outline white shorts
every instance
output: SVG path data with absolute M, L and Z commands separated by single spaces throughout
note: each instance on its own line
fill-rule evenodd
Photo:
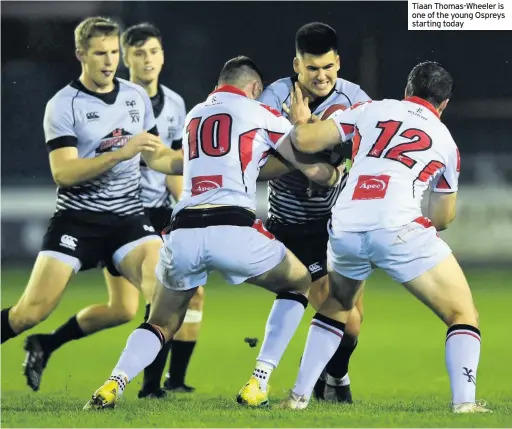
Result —
M 396 281 L 400 283 L 407 282 L 430 270 L 451 254 L 451 249 L 439 236 L 434 226 L 429 226 L 430 222 L 427 218 L 420 218 L 419 222 L 414 221 L 405 226 L 389 229 L 379 229 L 367 232 L 332 231 L 329 226 L 329 240 L 327 253 L 328 269 L 331 269 L 344 276 L 356 280 L 364 280 L 368 278 L 376 266 L 384 270 Z
M 277 266 L 284 258 L 286 254 L 286 247 L 263 228 L 261 221 L 257 221 L 259 230 L 254 227 L 223 225 L 203 228 L 177 229 L 163 236 L 164 244 L 160 252 L 160 257 L 156 270 L 157 277 L 165 287 L 175 290 L 187 290 L 206 284 L 208 273 L 215 270 L 221 273 L 226 280 L 233 284 L 240 284 L 250 278 L 263 274 Z

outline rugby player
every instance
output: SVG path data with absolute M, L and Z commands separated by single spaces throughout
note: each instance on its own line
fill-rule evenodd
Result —
M 163 143 L 181 155 L 182 143 L 182 134 L 186 113 L 185 103 L 182 97 L 172 90 L 158 82 L 164 62 L 164 54 L 160 30 L 150 23 L 142 23 L 129 28 L 120 36 L 124 62 L 130 73 L 130 81 L 143 87 L 150 97 L 159 133 Z M 166 345 L 152 364 L 145 369 L 143 384 L 138 397 L 162 397 L 165 393 L 159 386 L 170 348 L 171 354 L 169 368 L 164 385 L 164 389 L 176 392 L 194 392 L 194 388 L 185 384 L 185 378 L 190 359 L 197 341 L 203 315 L 204 289 L 201 285 L 191 300 L 182 327 Z M 172 207 L 181 196 L 183 181 L 181 175 L 165 175 L 150 168 L 141 159 L 141 196 L 146 215 L 159 235 L 171 219 Z M 149 305 L 146 307 L 146 321 L 149 314 Z
M 35 326 L 46 318 L 58 304 L 71 277 L 79 271 L 104 266 L 109 296 L 108 304 L 91 306 L 75 315 L 52 335 L 26 338 L 25 349 L 29 352 L 24 365 L 28 383 L 34 390 L 39 389 L 41 374 L 51 353 L 70 339 L 77 339 L 131 319 L 138 309 L 138 302 L 133 301 L 133 293 L 139 294 L 132 284 L 142 291 L 147 301 L 151 300 L 156 281 L 155 268 L 162 241 L 145 215 L 140 195 L 140 156 L 150 167 L 165 174 L 179 174 L 183 158 L 163 145 L 159 137 L 150 99 L 142 87 L 115 77 L 120 56 L 119 25 L 110 18 L 92 17 L 80 22 L 75 31 L 76 58 L 81 62 L 82 71 L 81 76 L 56 93 L 46 106 L 44 128 L 52 175 L 58 187 L 56 211 L 50 222 L 25 291 L 15 305 L 1 311 L 1 339 L 2 343 Z M 114 280 L 121 275 L 129 282 L 119 283 Z
M 84 409 L 113 408 L 127 384 L 141 371 L 153 361 L 165 343 L 177 332 L 184 319 L 187 307 L 198 286 L 205 285 L 209 271 L 217 270 L 232 284 L 247 282 L 263 287 L 277 294 L 266 325 L 265 336 L 252 377 L 237 395 L 238 402 L 252 406 L 265 406 L 268 402 L 267 385 L 271 372 L 278 364 L 305 311 L 311 278 L 305 266 L 255 218 L 257 175 L 270 150 L 274 149 L 313 180 L 327 186 L 335 185 L 341 176 L 339 170 L 323 162 L 301 163 L 289 142 L 285 147 L 280 144 L 293 126 L 274 109 L 255 100 L 261 93 L 263 86 L 261 74 L 255 63 L 247 57 L 238 57 L 226 62 L 220 74 L 216 90 L 187 114 L 184 138 L 184 184 L 183 197 L 174 209 L 170 227 L 165 235 L 157 271 L 158 280 L 148 322 L 143 324 L 131 334 L 117 364 L 110 377 L 93 395 Z
M 423 62 L 413 68 L 408 77 L 403 101 L 390 99 L 359 104 L 343 112 L 335 112 L 328 121 L 307 124 L 311 111 L 299 93 L 292 109 L 298 124 L 290 137 L 299 151 L 315 153 L 353 139 L 352 155 L 353 163 L 346 186 L 337 199 L 329 226 L 328 264 L 331 293 L 313 318 L 296 383 L 289 396 L 281 405 L 285 408 L 300 409 L 306 408 L 316 380 L 342 340 L 350 312 L 361 291 L 362 285 L 376 267 L 380 267 L 434 312 L 448 327 L 445 340 L 445 358 L 452 391 L 452 410 L 456 413 L 490 412 L 486 405 L 476 401 L 476 380 L 480 351 L 480 333 L 477 314 L 468 283 L 450 248 L 440 237 L 437 231 L 445 230 L 455 217 L 460 163 L 459 151 L 448 129 L 440 119 L 452 95 L 453 79 L 443 67 L 433 62 Z M 429 199 L 428 217 L 422 216 L 421 205 L 422 196 L 429 187 L 433 191 Z
M 328 285 L 326 260 L 328 236 L 326 226 L 331 210 L 345 182 L 346 178 L 335 188 L 318 189 L 312 195 L 310 191 L 310 181 L 298 170 L 269 181 L 269 216 L 266 227 L 289 248 L 310 271 L 313 281 L 309 297 L 311 303 L 315 310 L 319 308 L 328 295 Z M 312 22 L 303 26 L 297 31 L 295 39 L 296 56 L 293 61 L 293 69 L 295 73 L 292 77 L 282 78 L 267 87 L 258 100 L 278 110 L 286 117 L 293 121 L 289 115 L 290 95 L 293 90 L 293 86 L 297 81 L 304 95 L 308 98 L 310 110 L 316 117 L 342 107 L 349 107 L 359 102 L 368 101 L 370 97 L 356 84 L 336 76 L 340 68 L 337 34 L 334 29 L 324 23 Z M 360 297 L 349 317 L 344 338 L 333 357 L 320 377 L 314 391 L 316 399 L 352 403 L 352 397 L 348 373 L 349 359 L 357 345 L 362 319 L 362 297 Z M 350 152 L 342 154 L 326 150 L 322 155 L 336 165 L 342 163 L 346 158 L 350 158 Z

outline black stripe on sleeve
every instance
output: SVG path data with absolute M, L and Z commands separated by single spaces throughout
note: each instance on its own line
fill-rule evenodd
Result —
M 54 150 L 66 147 L 77 147 L 77 138 L 73 136 L 62 136 L 51 140 L 47 142 L 47 146 L 48 152 L 50 152 Z
M 157 126 L 155 125 L 154 127 L 147 131 L 147 132 L 156 136 L 159 136 L 158 129 L 157 131 Z

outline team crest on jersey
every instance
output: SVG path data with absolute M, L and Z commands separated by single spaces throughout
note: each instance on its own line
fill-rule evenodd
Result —
M 96 150 L 96 153 L 102 153 L 110 151 L 115 148 L 120 148 L 124 146 L 132 136 L 130 133 L 123 128 L 117 128 L 107 135 L 101 139 L 100 144 Z

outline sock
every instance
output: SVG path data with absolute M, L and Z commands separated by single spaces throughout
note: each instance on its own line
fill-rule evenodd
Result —
M 470 325 L 459 324 L 451 327 L 447 330 L 446 345 L 446 365 L 449 375 L 452 394 L 452 400 L 453 404 L 458 404 L 467 402 L 474 403 L 476 398 L 476 384 L 477 370 L 480 353 L 480 331 L 476 328 Z
M 127 378 L 128 383 L 145 368 L 153 362 L 164 344 L 164 338 L 160 331 L 149 324 L 143 323 L 135 330 L 131 334 L 117 364 L 112 373 L 113 377 L 118 376 Z
M 181 386 L 185 384 L 185 378 L 190 359 L 196 344 L 196 341 L 187 341 L 171 340 L 171 353 L 169 371 L 168 370 L 169 384 L 174 387 L 177 386 Z
M 1 340 L 1 344 L 2 344 L 8 340 L 17 336 L 17 335 L 13 330 L 10 324 L 9 319 L 9 312 L 11 309 L 11 307 L 3 309 L 2 308 L 1 315 L 1 334 L 0 332 Z
M 70 341 L 82 338 L 86 336 L 78 323 L 76 314 L 75 316 L 71 317 L 68 321 L 55 330 L 52 334 L 46 335 L 41 336 L 41 344 L 43 348 L 47 353 L 51 353 L 56 350 L 64 344 Z
M 339 346 L 331 359 L 327 365 L 326 370 L 329 375 L 335 379 L 340 379 L 349 373 L 348 372 L 349 360 L 358 343 L 357 338 L 345 333 L 341 341 Z
M 342 338 L 345 327 L 344 323 L 339 322 L 317 313 L 312 320 L 307 339 L 296 383 L 293 390 L 295 394 L 309 398 L 316 382 L 328 362 L 334 354 L 339 345 Z
M 268 381 L 272 372 L 274 368 L 273 366 L 265 362 L 257 361 L 256 366 L 253 372 L 253 376 L 258 379 L 260 389 L 266 393 L 268 385 Z
M 284 352 L 297 328 L 304 313 L 308 302 L 306 297 L 302 294 L 286 292 L 277 295 L 266 323 L 265 336 L 258 356 L 256 361 L 265 362 L 275 368 L 278 364 Z

